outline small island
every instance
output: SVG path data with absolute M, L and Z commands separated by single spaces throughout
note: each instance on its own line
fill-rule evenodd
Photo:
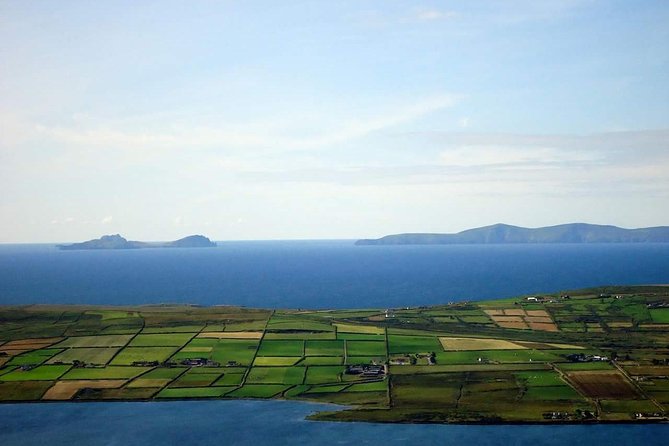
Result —
M 669 286 L 613 286 L 485 301 L 450 303 L 436 306 L 345 310 L 276 310 L 223 306 L 146 305 L 132 306 L 0 305 L 0 402 L 170 401 L 185 399 L 224 398 L 290 399 L 341 404 L 309 418 L 320 420 L 410 423 L 523 423 L 666 422 L 669 403 Z
M 669 242 L 669 226 L 665 226 L 633 229 L 626 229 L 609 225 L 598 225 L 582 223 L 571 223 L 560 225 L 537 228 L 527 228 L 503 224 L 498 224 L 467 230 L 453 234 L 423 233 L 409 233 L 390 235 L 375 239 L 362 239 L 357 241 L 355 245 L 416 245 L 463 244 L 516 244 L 567 243 L 665 243 Z
M 113 235 L 105 235 L 100 238 L 84 242 L 65 245 L 57 245 L 60 250 L 100 250 L 133 249 L 156 248 L 193 248 L 216 247 L 217 245 L 208 238 L 201 235 L 193 235 L 185 237 L 175 241 L 167 242 L 152 242 L 130 241 L 118 234 Z

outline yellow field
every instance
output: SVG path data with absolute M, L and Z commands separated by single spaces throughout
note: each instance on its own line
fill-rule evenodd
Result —
M 141 378 L 137 378 L 127 385 L 128 388 L 158 388 L 162 387 L 166 385 L 172 381 L 172 379 L 155 379 Z
M 256 332 L 249 331 L 247 332 L 209 332 L 201 333 L 196 336 L 199 338 L 206 338 L 229 339 L 261 339 L 263 334 L 264 333 L 260 331 Z
M 50 388 L 47 391 L 42 398 L 44 400 L 70 400 L 80 389 L 87 388 L 94 388 L 98 389 L 103 388 L 117 388 L 122 386 L 127 380 L 73 380 L 71 381 L 58 381 Z
M 520 344 L 505 340 L 498 339 L 476 338 L 448 337 L 438 337 L 445 351 L 461 351 L 484 350 L 507 350 L 526 349 L 527 347 Z
M 384 329 L 380 327 L 363 325 L 357 325 L 349 324 L 337 323 L 334 324 L 339 332 L 346 333 L 351 333 L 374 334 L 384 334 Z

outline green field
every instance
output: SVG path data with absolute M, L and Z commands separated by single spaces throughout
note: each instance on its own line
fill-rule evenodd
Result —
M 157 398 L 206 398 L 223 397 L 231 391 L 235 389 L 235 387 L 197 387 L 195 388 L 167 388 L 158 393 Z
M 38 365 L 46 361 L 61 352 L 61 349 L 56 349 L 50 348 L 48 349 L 44 349 L 36 350 L 21 354 L 12 358 L 8 362 L 7 364 L 10 365 L 20 366 L 29 364 Z
M 269 356 L 259 356 L 255 358 L 253 365 L 256 366 L 289 366 L 296 365 L 303 357 L 293 357 L 279 356 L 275 357 Z
M 118 353 L 118 354 L 111 362 L 112 365 L 131 365 L 137 361 L 155 361 L 162 362 L 168 359 L 176 352 L 177 348 L 175 347 L 126 347 Z
M 344 341 L 336 340 L 307 340 L 305 352 L 307 356 L 342 356 L 344 351 Z
M 270 398 L 288 389 L 289 386 L 273 384 L 248 384 L 232 392 L 227 396 L 241 398 Z
M 60 379 L 65 380 L 80 379 L 128 379 L 133 378 L 151 369 L 150 368 L 144 367 L 109 366 L 102 368 L 73 368 Z
M 304 353 L 304 341 L 298 340 L 263 340 L 258 351 L 258 356 L 302 356 Z
M 0 402 L 66 398 L 84 401 L 214 398 L 280 398 L 339 404 L 346 407 L 309 416 L 321 420 L 352 421 L 458 423 L 644 421 L 646 416 L 663 417 L 669 413 L 669 287 L 654 286 L 622 287 L 567 291 L 571 299 L 562 299 L 559 292 L 539 304 L 521 297 L 490 301 L 400 309 L 328 310 L 265 310 L 224 306 L 206 307 L 167 305 L 139 307 L 43 306 L 0 307 Z M 500 319 L 540 318 L 542 325 L 522 329 L 500 326 Z
M 305 380 L 305 384 L 315 384 L 332 383 L 341 382 L 342 377 L 345 367 L 339 366 L 311 366 L 307 368 Z
M 170 384 L 169 388 L 182 387 L 206 387 L 218 380 L 218 378 L 222 376 L 222 371 L 217 371 L 210 369 L 204 369 L 205 373 L 194 370 L 190 370 L 180 376 Z
M 70 369 L 70 365 L 41 365 L 31 370 L 25 371 L 20 369 L 16 369 L 10 372 L 0 376 L 1 381 L 9 382 L 12 381 L 34 381 L 55 380 L 59 378 L 63 375 Z
M 388 335 L 389 352 L 390 354 L 403 353 L 416 353 L 437 352 L 443 350 L 441 345 L 436 337 L 410 336 L 392 335 Z
M 60 353 L 52 357 L 48 362 L 51 364 L 59 362 L 67 364 L 71 363 L 74 361 L 80 361 L 88 364 L 103 365 L 107 364 L 111 359 L 119 350 L 119 348 L 100 347 L 102 348 L 73 348 L 64 350 Z
M 138 334 L 128 345 L 131 347 L 180 347 L 190 340 L 197 333 L 171 333 L 169 334 Z
M 65 347 L 71 348 L 74 347 L 86 348 L 84 347 L 120 347 L 126 345 L 132 337 L 132 335 L 101 335 L 97 336 L 80 336 L 68 338 L 56 345 L 60 348 Z
M 352 341 L 346 341 L 346 352 L 347 356 L 371 356 L 386 357 L 386 346 L 385 342 L 373 341 Z
M 302 384 L 304 377 L 306 368 L 302 367 L 253 367 L 247 378 L 246 382 L 250 384 Z

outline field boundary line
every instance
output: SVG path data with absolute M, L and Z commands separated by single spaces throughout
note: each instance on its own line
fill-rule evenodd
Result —
M 642 396 L 650 401 L 663 413 L 665 412 L 664 407 L 652 396 L 648 395 L 642 387 L 638 385 L 638 383 L 634 380 L 631 377 L 616 361 L 611 361 L 616 368 L 628 381 Z
M 276 310 L 272 310 L 264 325 L 262 335 L 258 342 L 257 346 L 254 352 L 253 358 L 252 358 L 250 363 L 244 374 L 242 381 L 239 387 L 243 387 L 246 383 L 249 374 L 258 355 L 259 350 L 261 346 L 268 328 L 269 322 L 276 312 Z

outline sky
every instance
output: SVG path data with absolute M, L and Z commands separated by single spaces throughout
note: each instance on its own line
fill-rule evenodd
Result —
M 669 225 L 669 2 L 644 0 L 374 1 L 40 1 L 0 0 L 0 243 L 79 241 L 117 232 L 132 240 L 168 240 L 199 233 L 216 240 L 368 238 L 403 232 L 453 232 L 500 222 L 531 227 L 581 222 L 634 227 Z

